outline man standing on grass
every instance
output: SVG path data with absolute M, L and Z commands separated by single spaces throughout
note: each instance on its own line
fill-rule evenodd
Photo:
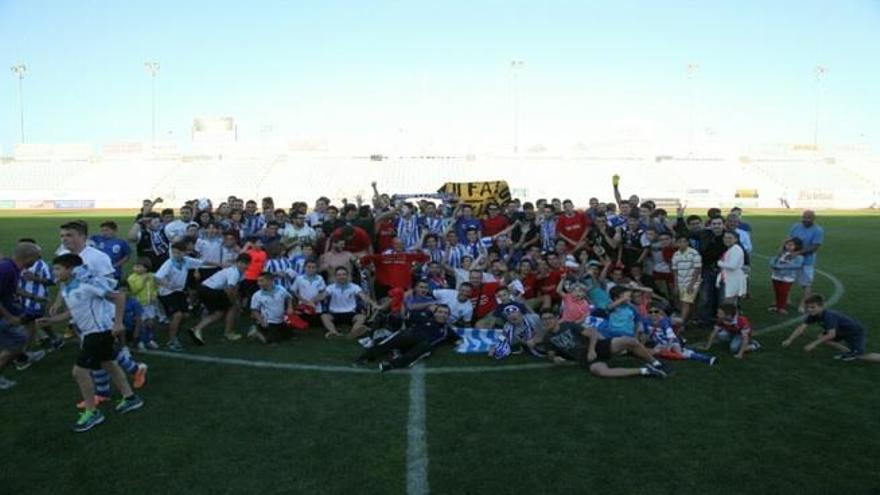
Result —
M 810 210 L 805 210 L 802 215 L 801 222 L 794 224 L 789 231 L 789 237 L 800 239 L 803 244 L 803 248 L 799 252 L 793 253 L 803 255 L 804 261 L 797 278 L 797 284 L 803 288 L 803 296 L 801 301 L 798 306 L 799 312 L 803 313 L 805 302 L 811 295 L 811 290 L 815 272 L 816 254 L 824 241 L 824 229 L 815 223 L 816 216 L 814 211 Z

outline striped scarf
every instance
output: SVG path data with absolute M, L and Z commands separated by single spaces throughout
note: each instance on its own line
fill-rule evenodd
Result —
M 419 223 L 419 216 L 413 215 L 407 219 L 402 216 L 398 218 L 396 229 L 397 231 L 397 235 L 404 243 L 405 250 L 409 251 L 417 245 L 420 240 Z
M 542 251 L 551 251 L 554 247 L 553 243 L 556 235 L 556 223 L 555 219 L 552 218 L 548 219 L 544 219 L 541 224 L 541 231 Z
M 454 268 L 461 268 L 461 264 L 462 258 L 466 253 L 466 248 L 460 244 L 455 246 L 450 246 L 447 251 L 447 264 Z

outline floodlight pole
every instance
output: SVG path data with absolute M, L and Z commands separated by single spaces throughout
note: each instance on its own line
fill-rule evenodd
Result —
M 23 95 L 23 78 L 27 71 L 26 65 L 22 63 L 11 66 L 11 71 L 18 80 L 18 95 L 20 115 L 20 142 L 25 143 L 24 124 Z
M 695 93 L 694 78 L 696 73 L 700 68 L 699 64 L 692 63 L 687 65 L 686 72 L 686 76 L 688 81 L 689 99 L 689 118 L 688 141 L 688 149 L 689 153 L 693 153 L 694 133 Z
M 814 128 L 813 145 L 815 150 L 818 151 L 819 116 L 821 86 L 821 82 L 827 71 L 825 67 L 817 65 L 814 69 L 814 74 L 816 83 L 815 96 L 815 105 Z
M 152 60 L 144 63 L 145 68 L 151 76 L 151 101 L 152 131 L 152 142 L 155 143 L 156 137 L 156 77 L 160 67 L 159 61 Z
M 511 60 L 509 66 L 511 78 L 513 103 L 513 150 L 514 154 L 519 154 L 519 99 L 518 76 L 523 67 L 525 62 L 521 60 Z

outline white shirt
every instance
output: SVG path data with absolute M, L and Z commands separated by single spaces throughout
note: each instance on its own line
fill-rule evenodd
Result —
M 206 237 L 197 239 L 195 243 L 195 249 L 198 253 L 201 260 L 205 263 L 211 263 L 220 266 L 223 260 L 223 241 L 222 237 L 216 237 L 210 238 Z
M 107 254 L 91 246 L 87 246 L 78 254 L 83 261 L 83 265 L 90 273 L 100 276 L 114 279 L 115 273 L 111 259 Z M 59 255 L 71 253 L 72 252 L 62 246 L 55 252 Z
M 278 286 L 274 286 L 270 293 L 261 289 L 254 293 L 251 299 L 251 309 L 260 312 L 266 323 L 273 324 L 283 323 L 286 310 L 286 302 L 291 296 L 286 290 Z
M 166 285 L 160 285 L 157 293 L 161 296 L 166 296 L 174 292 L 180 291 L 184 290 L 187 277 L 187 273 L 189 269 L 199 268 L 202 264 L 201 260 L 190 257 L 184 257 L 181 262 L 176 263 L 172 257 L 164 262 L 156 273 L 157 282 L 161 280 L 166 282 Z
M 172 242 L 178 240 L 186 235 L 186 232 L 189 225 L 199 225 L 194 221 L 187 222 L 177 219 L 169 223 L 164 227 L 164 231 L 167 238 Z
M 473 311 L 473 305 L 470 299 L 463 302 L 458 300 L 458 291 L 450 289 L 437 289 L 433 291 L 434 297 L 441 303 L 450 307 L 450 314 L 449 323 L 454 324 L 459 321 L 468 322 L 472 319 Z
M 115 312 L 115 305 L 105 298 L 112 292 L 107 289 L 75 279 L 64 285 L 62 289 L 62 295 L 69 311 L 73 322 L 80 333 L 81 337 L 94 333 L 106 332 L 112 329 Z
M 295 227 L 293 224 L 287 224 L 280 234 L 285 238 L 296 243 L 313 243 L 317 235 L 314 229 L 308 225 L 304 225 L 300 228 Z
M 297 277 L 294 281 L 291 287 L 291 291 L 300 301 L 313 301 L 322 291 L 326 290 L 326 284 L 321 276 L 316 274 L 311 279 L 305 275 Z M 316 312 L 320 312 L 320 307 L 316 308 Z
M 329 285 L 326 289 L 329 299 L 328 309 L 330 313 L 351 313 L 356 311 L 357 305 L 357 296 L 362 292 L 362 288 L 358 284 L 349 283 L 343 286 L 335 283 Z
M 202 282 L 202 285 L 215 290 L 224 290 L 236 286 L 241 279 L 241 273 L 237 266 L 230 266 L 219 271 Z

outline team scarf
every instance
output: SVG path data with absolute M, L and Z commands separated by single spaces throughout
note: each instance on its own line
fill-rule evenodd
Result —
M 454 268 L 461 268 L 462 257 L 466 254 L 466 249 L 463 245 L 459 244 L 454 246 L 449 246 L 447 253 L 447 264 Z
M 428 232 L 433 234 L 440 235 L 444 232 L 446 223 L 444 217 L 430 216 L 422 217 L 424 225 Z
M 161 256 L 167 254 L 169 245 L 168 239 L 164 232 L 161 228 L 157 230 L 148 229 L 151 251 L 157 256 Z
M 397 235 L 403 242 L 406 250 L 409 251 L 418 244 L 420 240 L 419 218 L 417 215 L 413 215 L 408 218 L 401 216 L 398 218 L 396 227 Z
M 553 243 L 556 233 L 556 221 L 552 217 L 548 219 L 544 219 L 541 223 L 541 229 L 542 251 L 550 251 L 554 249 Z

